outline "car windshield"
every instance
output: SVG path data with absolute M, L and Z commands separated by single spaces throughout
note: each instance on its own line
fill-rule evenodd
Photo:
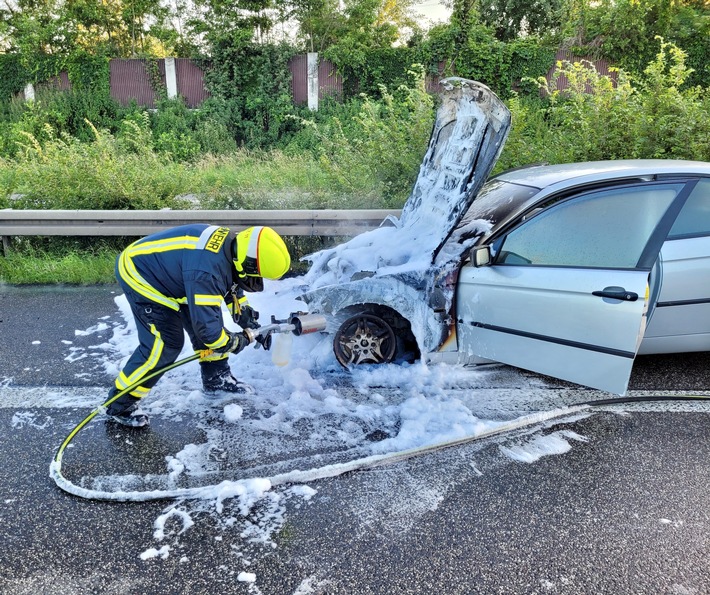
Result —
M 490 180 L 484 185 L 457 227 L 461 228 L 477 220 L 486 220 L 494 226 L 513 212 L 517 211 L 519 207 L 540 191 L 539 188 L 515 184 L 494 178 Z

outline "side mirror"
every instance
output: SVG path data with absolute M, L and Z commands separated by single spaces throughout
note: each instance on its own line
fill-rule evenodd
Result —
M 479 248 L 475 249 L 473 256 L 473 263 L 475 267 L 487 266 L 491 264 L 491 253 L 490 246 L 484 246 Z

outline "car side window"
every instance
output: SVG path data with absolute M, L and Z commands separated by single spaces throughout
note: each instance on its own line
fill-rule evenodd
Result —
M 688 197 L 684 206 L 680 212 L 669 234 L 669 239 L 677 239 L 710 235 L 710 179 L 701 179 Z
M 494 264 L 562 266 L 612 268 L 635 268 L 653 231 L 679 192 L 684 187 L 684 183 L 666 183 L 629 186 L 587 193 L 555 203 L 508 233 L 496 254 Z

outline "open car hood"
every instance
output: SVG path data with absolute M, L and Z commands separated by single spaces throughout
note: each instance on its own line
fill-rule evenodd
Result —
M 392 275 L 422 278 L 430 273 L 430 269 L 441 249 L 466 212 L 490 173 L 503 147 L 510 128 L 511 119 L 509 110 L 489 88 L 478 82 L 455 77 L 441 80 L 440 103 L 430 141 L 415 184 L 399 218 L 389 218 L 389 224 L 362 234 L 343 244 L 307 257 L 312 264 L 306 279 L 311 290 L 345 283 L 365 277 Z
M 511 118 L 509 110 L 491 90 L 481 83 L 459 78 L 449 78 L 442 81 L 441 102 L 427 151 L 411 194 L 403 208 L 400 220 L 400 227 L 419 230 L 422 239 L 431 238 L 425 245 L 433 247 L 432 259 L 465 214 L 492 170 L 502 150 L 510 128 Z

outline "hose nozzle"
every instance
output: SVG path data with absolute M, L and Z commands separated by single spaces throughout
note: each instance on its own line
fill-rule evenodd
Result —
M 297 336 L 322 331 L 326 329 L 326 321 L 325 317 L 319 314 L 307 314 L 298 312 L 296 313 L 292 313 L 289 317 L 289 323 L 295 327 L 293 333 Z
M 264 337 L 272 333 L 282 333 L 291 332 L 297 336 L 322 331 L 326 329 L 326 320 L 324 316 L 317 314 L 308 314 L 300 312 L 289 314 L 288 320 L 277 320 L 272 315 L 272 323 L 255 329 L 248 328 L 243 331 L 251 343 L 255 341 L 257 337 Z

